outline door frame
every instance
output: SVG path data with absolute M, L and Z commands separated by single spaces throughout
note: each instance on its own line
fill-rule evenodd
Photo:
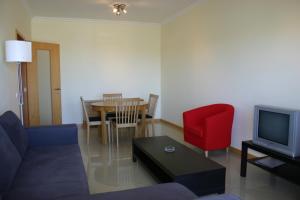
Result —
M 61 94 L 60 71 L 60 59 L 59 44 L 39 42 L 32 41 L 32 62 L 28 63 L 27 72 L 28 99 L 29 115 L 29 126 L 40 126 L 39 98 L 39 94 L 37 70 L 38 70 L 37 65 L 37 50 L 45 50 L 49 51 L 50 55 L 50 64 L 51 68 L 50 69 L 51 91 L 52 123 L 53 125 L 62 124 L 61 103 Z

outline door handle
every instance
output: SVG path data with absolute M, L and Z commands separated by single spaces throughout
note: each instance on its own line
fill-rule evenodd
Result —
M 56 88 L 53 90 L 57 91 L 61 91 L 61 88 Z

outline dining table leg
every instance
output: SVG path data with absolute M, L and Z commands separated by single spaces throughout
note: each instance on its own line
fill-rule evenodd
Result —
M 145 130 L 146 116 L 146 109 L 144 108 L 143 107 L 142 112 L 141 125 L 140 132 L 140 136 L 144 137 L 145 135 Z
M 105 109 L 102 109 L 101 112 L 101 137 L 102 135 L 101 139 L 101 143 L 103 144 L 107 144 L 107 135 L 106 120 L 106 113 Z

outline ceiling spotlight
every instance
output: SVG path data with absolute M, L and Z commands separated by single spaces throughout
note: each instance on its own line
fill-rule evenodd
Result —
M 122 15 L 121 14 L 121 13 L 126 14 L 127 12 L 126 7 L 128 6 L 125 4 L 114 4 L 113 7 L 113 13 L 114 13 L 118 16 Z

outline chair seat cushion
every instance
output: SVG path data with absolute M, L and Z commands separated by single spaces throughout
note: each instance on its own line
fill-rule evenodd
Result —
M 90 118 L 89 116 L 89 121 L 92 122 L 97 122 L 101 121 L 101 117 L 99 116 L 91 116 Z M 111 119 L 116 117 L 116 114 L 112 112 L 110 112 L 106 114 L 106 121 L 110 120 Z
M 91 116 L 93 117 L 89 117 L 89 121 L 92 122 L 94 122 L 101 121 L 101 117 L 99 116 Z
M 114 118 L 116 117 L 116 113 L 114 112 L 108 112 L 107 114 L 106 112 L 106 117 L 107 119 Z
M 17 116 L 13 112 L 9 111 L 6 111 L 0 118 L 0 124 L 6 132 L 9 137 L 14 145 L 15 145 L 22 158 L 23 158 L 28 147 L 28 139 L 26 131 L 23 126 L 21 122 Z
M 145 118 L 147 119 L 151 119 L 154 118 L 150 115 L 146 114 Z M 140 120 L 141 118 L 142 120 L 142 115 L 141 114 L 138 116 Z
M 59 146 L 51 146 L 35 148 L 28 150 L 18 171 L 14 182 L 10 191 L 5 197 L 5 199 L 55 199 L 63 196 L 88 194 L 88 186 L 86 180 L 85 170 L 82 161 L 80 150 L 78 145 L 63 145 Z
M 19 166 L 21 162 L 21 158 L 15 146 L 14 146 L 4 130 L 0 124 L 0 164 L 0 197 L 3 192 L 4 192 L 8 190 L 13 182 Z

